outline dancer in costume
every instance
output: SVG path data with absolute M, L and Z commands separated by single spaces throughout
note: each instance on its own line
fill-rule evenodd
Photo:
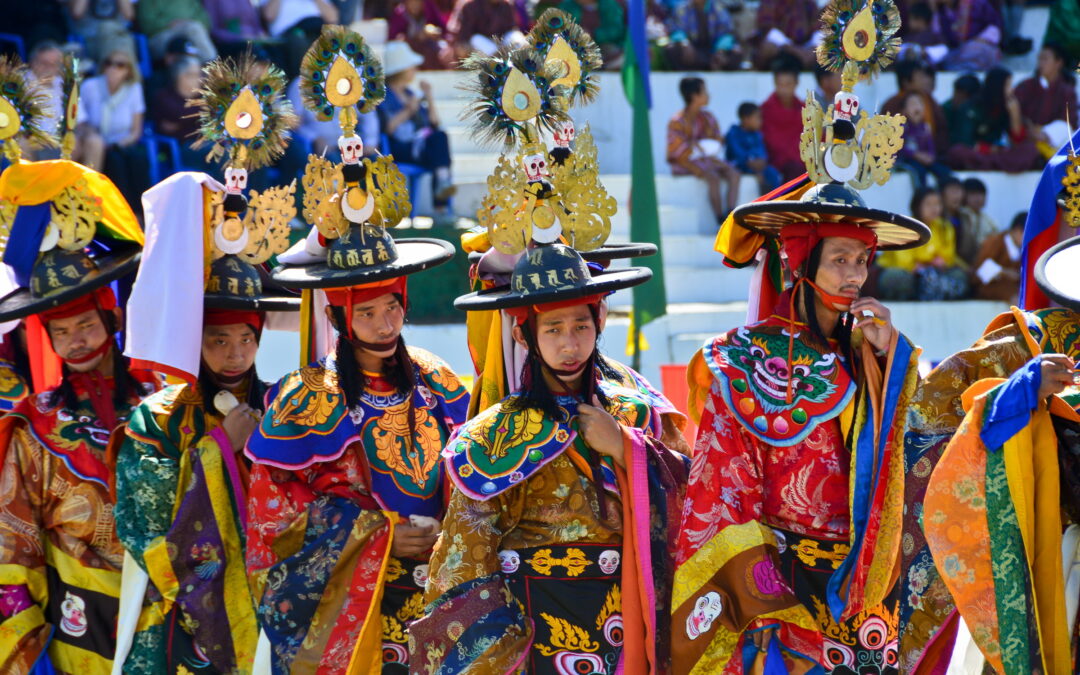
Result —
M 1080 236 L 1050 248 L 1038 261 L 1034 278 L 1049 298 L 1069 309 L 1051 329 L 1074 355 L 1038 353 L 1038 345 L 1027 345 L 1035 356 L 1006 379 L 988 377 L 978 380 L 962 393 L 965 416 L 932 470 L 923 501 L 922 526 L 938 574 L 951 597 L 964 626 L 951 653 L 934 650 L 941 666 L 960 660 L 975 672 L 992 672 L 1007 675 L 1038 672 L 1056 675 L 1074 674 L 1079 664 L 1076 609 L 1080 603 L 1080 404 L 1075 343 L 1080 335 L 1080 288 L 1075 266 L 1080 264 Z M 960 649 L 971 640 L 978 649 Z
M 651 274 L 643 267 L 593 273 L 572 245 L 595 251 L 607 237 L 613 204 L 598 180 L 594 153 L 583 152 L 584 133 L 574 153 L 550 176 L 536 166 L 547 153 L 537 141 L 541 127 L 560 122 L 550 99 L 561 95 L 548 74 L 559 71 L 560 35 L 545 57 L 531 47 L 497 57 L 475 57 L 471 63 L 480 84 L 477 110 L 488 110 L 491 90 L 505 91 L 496 128 L 512 127 L 523 142 L 514 162 L 502 155 L 480 216 L 496 252 L 517 257 L 507 286 L 478 291 L 455 301 L 457 308 L 473 312 L 500 310 L 513 321 L 509 334 L 525 357 L 519 373 L 512 373 L 521 386 L 462 426 L 444 452 L 447 469 L 455 487 L 431 568 L 426 597 L 428 614 L 411 628 L 410 671 L 454 673 L 666 672 L 670 553 L 688 465 L 686 457 L 663 446 L 660 413 L 637 391 L 616 386 L 600 375 L 596 345 L 600 332 L 600 305 L 606 292 L 646 282 Z M 504 367 L 497 341 L 488 343 L 487 367 Z M 540 94 L 534 109 L 522 111 L 511 103 Z M 553 27 L 562 13 L 545 13 L 539 24 Z
M 450 243 L 432 239 L 393 239 L 386 230 L 410 212 L 403 176 L 388 158 L 363 159 L 363 141 L 355 135 L 356 111 L 369 112 L 382 98 L 383 86 L 378 62 L 360 36 L 339 27 L 326 27 L 305 58 L 302 85 L 306 103 L 327 119 L 340 109 L 342 165 L 311 156 L 305 175 L 305 218 L 314 226 L 308 238 L 278 260 L 286 263 L 271 275 L 284 286 L 306 289 L 304 315 L 310 318 L 319 299 L 339 338 L 332 353 L 284 377 L 269 390 L 267 414 L 246 448 L 253 465 L 249 490 L 247 559 L 261 627 L 271 647 L 273 672 L 406 672 L 408 624 L 420 614 L 430 551 L 438 532 L 448 496 L 439 454 L 452 432 L 465 418 L 469 394 L 447 364 L 431 352 L 406 346 L 400 335 L 408 306 L 407 275 L 447 261 L 454 253 Z
M 1030 363 L 1057 353 L 1075 361 L 1080 359 L 1080 314 L 1066 301 L 1063 307 L 1051 307 L 1052 294 L 1043 293 L 1044 283 L 1036 283 L 1036 261 L 1058 238 L 1074 231 L 1071 209 L 1077 205 L 1080 162 L 1070 150 L 1080 139 L 1076 137 L 1049 160 L 1032 201 L 1021 264 L 1022 291 L 1020 305 L 994 318 L 976 343 L 944 360 L 922 382 L 909 410 L 909 428 L 905 441 L 907 472 L 906 481 L 903 572 L 901 579 L 901 623 L 900 655 L 903 672 L 926 674 L 945 672 L 955 652 L 958 663 L 969 650 L 978 661 L 978 649 L 965 649 L 976 626 L 960 629 L 961 619 L 988 627 L 985 615 L 972 615 L 970 603 L 973 596 L 986 596 L 1006 580 L 984 578 L 972 587 L 944 574 L 945 570 L 955 577 L 956 567 L 947 564 L 926 544 L 929 530 L 941 527 L 927 522 L 924 508 L 928 487 L 945 450 L 972 409 L 975 393 L 985 389 L 983 382 L 1032 375 Z M 993 662 L 1007 668 L 996 672 L 1017 672 L 1011 649 L 1002 649 L 1003 641 L 990 639 L 985 632 L 975 641 L 993 652 Z M 986 475 L 976 483 L 996 478 L 985 457 L 978 460 Z M 1040 659 L 1029 650 L 1023 661 L 1037 668 Z M 1022 418 L 1039 416 L 1028 407 L 1018 405 Z M 1063 477 L 1068 477 L 1070 465 L 1062 454 Z M 1025 639 L 1022 644 L 1037 645 L 1038 640 Z M 1059 202 L 1063 182 L 1065 201 Z M 1034 605 L 1028 597 L 1024 601 L 1030 609 Z M 955 598 L 953 588 L 961 589 Z
M 133 370 L 117 350 L 116 335 L 121 325 L 121 312 L 109 283 L 135 270 L 144 236 L 121 194 L 105 176 L 67 160 L 13 164 L 0 177 L 0 205 L 12 226 L 2 256 L 23 288 L 0 301 L 0 322 L 25 317 L 35 391 L 0 421 L 0 673 L 27 674 L 46 654 L 57 672 L 94 675 L 111 673 L 124 551 L 115 535 L 112 497 L 108 488 L 113 472 L 105 460 L 105 447 L 112 429 L 124 422 L 134 404 L 157 387 L 151 374 Z M 16 127 L 26 110 L 6 97 L 13 90 L 4 85 L 0 108 L 17 111 Z
M 267 291 L 260 265 L 288 248 L 289 222 L 295 215 L 293 184 L 245 196 L 247 172 L 272 162 L 284 150 L 293 114 L 284 93 L 285 79 L 280 70 L 258 68 L 249 56 L 237 61 L 220 59 L 208 65 L 199 105 L 203 137 L 226 152 L 226 186 L 201 173 L 178 173 L 143 194 L 149 244 L 133 289 L 128 322 L 128 356 L 185 380 L 146 399 L 135 411 L 123 432 L 113 436 L 116 453 L 117 532 L 132 561 L 124 572 L 142 581 L 137 590 L 122 597 L 121 633 L 132 642 L 122 641 L 125 674 L 252 673 L 259 626 L 244 564 L 248 468 L 241 452 L 262 414 L 267 385 L 260 381 L 253 365 L 268 311 L 298 311 L 300 298 Z M 140 630 L 129 637 L 128 611 Z
M 760 320 L 709 340 L 690 363 L 691 413 L 700 415 L 698 440 L 676 556 L 672 646 L 675 673 L 801 673 L 811 669 L 838 674 L 897 673 L 897 628 L 894 589 L 898 569 L 902 509 L 904 412 L 916 386 L 917 349 L 891 325 L 889 310 L 876 300 L 859 294 L 875 251 L 921 246 L 930 236 L 924 223 L 866 206 L 856 190 L 887 181 L 894 156 L 867 149 L 898 147 L 902 118 L 860 114 L 852 86 L 891 60 L 899 20 L 891 3 L 875 3 L 853 12 L 846 2 L 832 3 L 822 24 L 833 27 L 820 52 L 824 66 L 842 69 L 844 86 L 827 116 L 810 96 L 804 116 L 803 154 L 810 178 L 787 184 L 785 193 L 737 209 L 718 234 L 717 247 L 733 264 L 749 264 L 764 247 L 759 273 Z M 777 298 L 770 290 L 780 287 L 776 255 L 782 251 L 795 283 Z

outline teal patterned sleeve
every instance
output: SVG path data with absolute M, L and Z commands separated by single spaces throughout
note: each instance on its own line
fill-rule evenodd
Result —
M 173 447 L 161 434 L 145 402 L 137 408 L 130 421 L 117 456 L 116 475 L 117 502 L 115 509 L 115 519 L 119 540 L 145 570 L 143 553 L 157 538 L 166 534 L 173 523 L 173 511 L 179 471 L 179 453 L 168 453 Z

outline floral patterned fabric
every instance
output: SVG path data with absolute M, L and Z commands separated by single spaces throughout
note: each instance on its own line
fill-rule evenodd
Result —
M 587 447 L 577 434 L 576 400 L 559 397 L 569 416 L 565 424 L 542 419 L 556 430 L 556 445 L 537 456 L 538 466 L 520 480 L 482 497 L 458 485 L 452 495 L 443 531 L 433 555 L 426 594 L 428 614 L 413 626 L 410 646 L 411 672 L 424 674 L 536 672 L 613 672 L 624 663 L 622 631 L 626 631 L 625 645 L 656 645 L 649 655 L 625 656 L 625 665 L 642 668 L 648 659 L 656 673 L 667 672 L 667 641 L 671 569 L 668 563 L 688 468 L 686 458 L 661 445 L 653 435 L 662 428 L 658 416 L 628 389 L 609 396 L 609 411 L 629 429 L 628 477 L 625 481 L 605 462 L 599 491 Z M 492 453 L 484 463 L 492 463 L 498 455 L 529 457 L 519 446 L 527 440 L 500 420 L 514 417 L 502 403 L 471 420 L 454 438 L 475 437 L 468 449 L 452 442 L 447 448 L 448 464 L 457 482 L 463 468 L 475 466 L 453 459 L 485 447 Z M 640 574 L 642 586 L 653 592 L 629 618 L 615 589 L 638 587 L 626 583 L 627 573 Z M 568 597 L 575 597 L 573 608 L 565 604 Z M 592 671 L 569 670 L 587 665 Z M 563 607 L 559 608 L 554 596 L 562 597 Z
M 56 672 L 75 675 L 107 675 L 111 672 L 123 550 L 115 534 L 113 502 L 108 483 L 111 470 L 105 461 L 105 450 L 110 432 L 94 414 L 89 392 L 75 386 L 81 405 L 75 410 L 48 405 L 51 391 L 26 399 L 0 420 L 0 637 L 0 673 L 26 675 L 45 650 Z M 125 419 L 131 408 L 115 409 L 116 418 Z M 111 379 L 101 378 L 104 391 L 111 393 Z M 153 392 L 155 385 L 145 377 L 145 393 Z
M 0 413 L 13 410 L 29 393 L 29 388 L 26 383 L 16 372 L 12 364 L 0 359 Z
M 113 443 L 117 444 L 116 512 L 118 537 L 150 578 L 142 615 L 143 627 L 125 661 L 124 673 L 154 675 L 159 673 L 198 672 L 250 673 L 258 630 L 244 564 L 244 527 L 239 510 L 245 508 L 246 470 L 235 456 L 221 426 L 222 415 L 205 406 L 199 387 L 179 384 L 154 395 L 137 407 L 123 434 L 114 434 Z
M 446 363 L 424 350 L 410 348 L 417 375 L 417 388 L 411 401 L 386 388 L 384 380 L 371 381 L 357 410 L 346 409 L 332 359 L 300 369 L 282 379 L 268 394 L 269 405 L 263 423 L 248 443 L 247 454 L 253 461 L 249 491 L 247 561 L 259 623 L 272 645 L 273 673 L 344 673 L 350 667 L 365 673 L 387 661 L 386 672 L 400 672 L 404 641 L 400 633 L 416 613 L 418 581 L 423 581 L 425 560 L 399 561 L 388 555 L 396 523 L 412 514 L 441 518 L 445 501 L 443 468 L 438 455 L 456 425 L 464 421 L 469 395 Z M 413 443 L 408 443 L 408 413 L 415 414 Z
M 888 605 L 898 561 L 900 508 L 903 491 L 901 445 L 905 406 L 915 388 L 917 350 L 896 334 L 887 361 L 881 365 L 857 332 L 852 345 L 860 357 L 863 384 L 857 388 L 845 372 L 843 358 L 833 345 L 820 345 L 803 333 L 805 325 L 776 316 L 709 341 L 690 364 L 691 401 L 703 405 L 675 561 L 672 654 L 675 673 L 741 673 L 756 668 L 783 668 L 776 672 L 802 672 L 820 664 L 826 672 L 895 673 L 895 603 Z M 793 333 L 792 351 L 774 340 L 772 327 L 779 321 Z M 869 622 L 879 627 L 882 620 L 892 631 L 870 630 L 877 637 L 859 642 L 857 636 Z M 784 400 L 790 373 L 794 395 Z
M 923 507 L 928 481 L 945 448 L 954 435 L 965 415 L 960 396 L 968 387 L 985 378 L 1005 378 L 1039 353 L 1064 353 L 1076 358 L 1080 357 L 1080 316 L 1067 309 L 1020 310 L 1014 307 L 1010 312 L 1000 315 L 985 329 L 984 334 L 973 346 L 946 359 L 923 380 L 908 412 L 908 429 L 905 439 L 905 509 L 902 545 L 902 574 L 900 582 L 900 663 L 904 672 L 928 672 L 949 655 L 940 653 L 951 648 L 955 625 L 949 618 L 956 608 L 953 599 L 941 578 L 925 541 Z

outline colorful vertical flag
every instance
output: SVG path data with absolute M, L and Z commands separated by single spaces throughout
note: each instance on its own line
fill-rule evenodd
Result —
M 666 313 L 666 291 L 664 278 L 659 216 L 649 119 L 649 110 L 651 105 L 649 52 L 645 29 L 646 11 L 645 0 L 628 0 L 628 35 L 622 73 L 624 91 L 632 109 L 633 118 L 632 135 L 632 147 L 630 237 L 633 241 L 650 242 L 657 246 L 658 254 L 642 259 L 640 264 L 654 271 L 651 281 L 633 289 L 630 343 L 634 366 L 639 366 L 642 345 L 640 332 L 642 326 Z
M 1057 202 L 1069 161 L 1070 150 L 1080 146 L 1080 131 L 1076 131 L 1068 144 L 1063 145 L 1045 166 L 1031 201 L 1025 226 L 1021 257 L 1021 283 L 1019 301 L 1021 307 L 1029 310 L 1050 306 L 1050 301 L 1034 282 L 1035 263 L 1044 252 L 1057 243 L 1061 224 L 1061 214 Z

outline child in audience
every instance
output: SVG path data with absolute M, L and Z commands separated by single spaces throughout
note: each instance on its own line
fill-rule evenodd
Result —
M 939 187 L 951 174 L 949 168 L 938 160 L 933 133 L 925 117 L 925 108 L 921 94 L 917 92 L 910 92 L 905 99 L 903 111 L 906 118 L 903 135 L 903 144 L 898 154 L 896 167 L 910 173 L 916 188 L 926 187 L 928 174 L 933 174 Z
M 759 184 L 759 190 L 763 194 L 779 186 L 782 181 L 779 171 L 768 164 L 767 155 L 762 129 L 762 117 L 760 107 L 753 102 L 743 102 L 738 109 L 739 123 L 731 126 L 725 138 L 726 159 L 743 173 L 756 176 Z
M 1008 230 L 992 234 L 982 245 L 974 262 L 972 277 L 975 298 L 1004 301 L 1017 306 L 1020 281 L 1020 262 L 1024 229 L 1028 212 L 1022 212 L 1015 216 Z
M 685 103 L 685 108 L 674 115 L 667 125 L 667 159 L 673 175 L 694 175 L 707 183 L 710 203 L 719 226 L 736 204 L 740 171 L 722 158 L 723 138 L 716 118 L 704 108 L 709 104 L 709 94 L 702 79 L 697 77 L 685 77 L 680 82 L 680 93 Z M 726 200 L 722 199 L 720 186 L 726 182 L 727 188 Z
M 957 250 L 960 256 L 967 263 L 973 266 L 984 242 L 991 236 L 998 233 L 1000 228 L 994 219 L 983 210 L 986 204 L 987 194 L 987 187 L 979 178 L 967 178 L 962 182 L 963 194 L 963 204 L 960 208 L 963 225 L 962 231 L 958 232 Z
M 941 195 L 934 189 L 924 187 L 916 190 L 911 205 L 913 215 L 931 229 L 931 240 L 919 248 L 881 253 L 878 263 L 882 269 L 878 277 L 878 291 L 880 299 L 891 300 L 955 300 L 969 297 L 969 282 L 967 270 L 956 250 L 956 230 L 943 216 Z

